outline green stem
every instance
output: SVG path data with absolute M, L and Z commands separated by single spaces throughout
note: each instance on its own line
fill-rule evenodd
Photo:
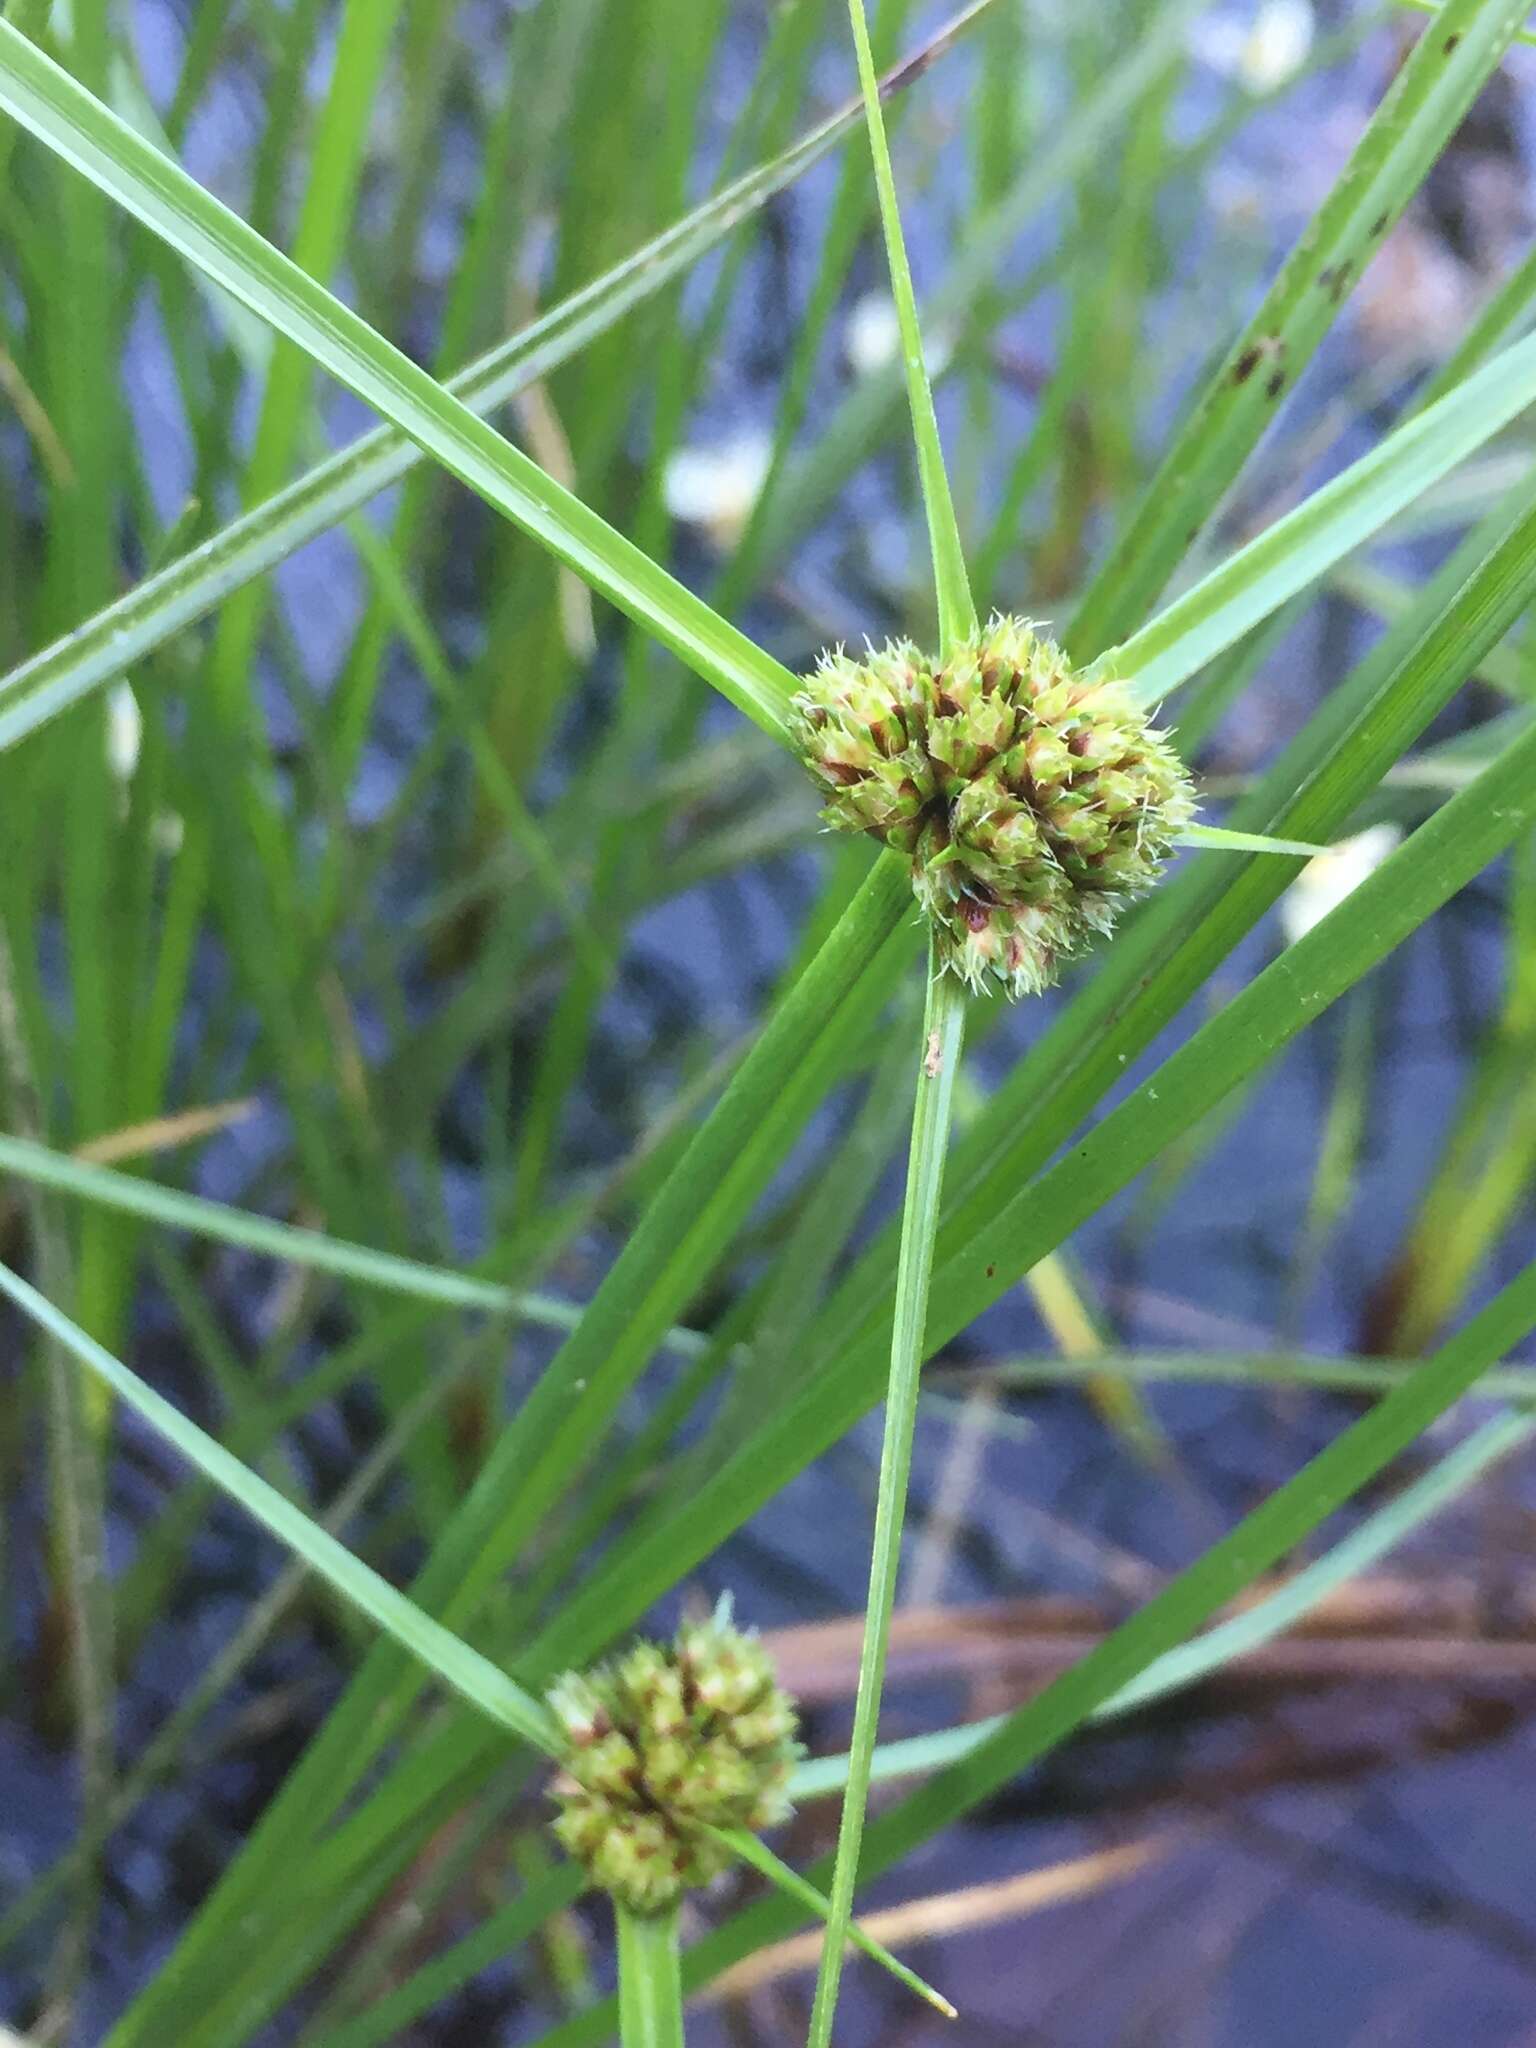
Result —
M 943 657 L 976 632 L 977 621 L 959 529 L 945 467 L 881 107 L 880 89 L 870 42 L 863 0 L 849 0 L 849 12 L 865 106 L 893 297 L 896 306 L 918 466 L 931 547 Z
M 808 2048 L 828 2048 L 851 1918 L 900 1558 L 901 1536 L 910 1471 L 934 1246 L 955 1079 L 963 1042 L 967 995 L 957 979 L 942 972 L 930 945 L 928 993 L 913 1118 L 896 1285 L 890 1373 L 868 1600 L 845 1796 Z
M 99 1828 L 113 1790 L 113 1604 L 106 1570 L 101 1438 L 110 1408 L 92 1413 L 61 1345 L 45 1334 L 39 1350 L 46 1401 L 47 1450 L 53 1517 L 50 1563 L 53 1603 L 67 1625 L 70 1686 L 85 1836 Z M 10 1119 L 40 1142 L 45 1132 L 44 1110 L 18 997 L 18 977 L 6 927 L 0 922 L 0 1083 Z M 84 1980 L 99 1903 L 102 1858 L 94 1848 L 75 1865 L 74 1902 L 56 1946 L 51 1972 L 55 2007 L 67 2014 Z M 72 1291 L 72 1262 L 67 1232 L 52 1198 L 42 1189 L 29 1189 L 20 1197 L 31 1226 L 36 1261 L 45 1284 L 62 1294 Z
M 641 1916 L 614 1901 L 618 1942 L 620 2037 L 622 2048 L 682 2048 L 684 2037 L 678 1918 L 676 1908 L 664 1914 Z

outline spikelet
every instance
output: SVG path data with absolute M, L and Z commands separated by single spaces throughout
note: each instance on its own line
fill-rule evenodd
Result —
M 827 800 L 821 816 L 834 828 L 868 832 L 910 863 L 915 893 L 937 934 L 941 961 L 975 990 L 993 977 L 1013 998 L 1041 992 L 1056 980 L 1062 964 L 1110 931 L 1122 906 L 1152 885 L 1195 808 L 1190 779 L 1172 748 L 1114 678 L 1077 675 L 1056 646 L 1025 620 L 998 617 L 942 665 L 925 657 L 909 642 L 893 643 L 857 662 L 841 652 L 826 657 L 794 701 L 793 738 Z
M 755 1636 L 733 1627 L 727 1600 L 708 1622 L 684 1624 L 669 1647 L 640 1641 L 619 1658 L 586 1674 L 568 1674 L 551 1688 L 546 1698 L 565 1739 L 564 1765 L 554 1785 L 557 1837 L 598 1885 L 635 1913 L 666 1912 L 687 1889 L 706 1884 L 726 1866 L 730 1854 L 704 1827 L 761 1829 L 788 1816 L 787 1783 L 799 1753 L 794 1706 L 777 1685 L 770 1662 Z

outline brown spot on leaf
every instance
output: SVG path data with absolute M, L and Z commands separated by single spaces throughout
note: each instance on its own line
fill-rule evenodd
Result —
M 1449 56 L 1455 51 L 1462 39 L 1461 33 L 1454 33 L 1446 37 L 1443 46 L 1444 53 Z
M 1277 335 L 1266 335 L 1255 343 L 1240 356 L 1234 368 L 1234 382 L 1244 381 L 1261 365 L 1267 363 L 1274 365 L 1283 363 L 1286 353 L 1286 344 L 1283 338 Z

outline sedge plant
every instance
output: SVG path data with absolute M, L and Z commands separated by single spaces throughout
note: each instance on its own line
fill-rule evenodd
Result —
M 825 1917 L 810 2041 L 831 2040 L 850 1938 L 943 2007 L 852 1918 L 860 1880 L 895 1864 L 1091 1719 L 1139 1703 L 1241 1655 L 1454 1499 L 1529 1437 L 1523 1412 L 1501 1417 L 1344 1539 L 1282 1596 L 1197 1632 L 1397 1458 L 1536 1325 L 1528 1270 L 1100 1646 L 1017 1713 L 906 1745 L 877 1741 L 923 1364 L 1169 1148 L 1185 1141 L 1457 891 L 1536 829 L 1527 722 L 1501 729 L 1379 871 L 1172 1052 L 1068 1152 L 1059 1151 L 1196 997 L 1297 871 L 1343 830 L 1536 594 L 1536 534 L 1528 478 L 1495 501 L 1220 828 L 1197 821 L 1183 738 L 1164 705 L 1186 686 L 1236 693 L 1265 627 L 1487 446 L 1536 399 L 1519 288 L 1481 325 L 1424 405 L 1159 607 L 1358 277 L 1520 30 L 1509 0 L 1446 0 L 1395 79 L 1347 166 L 1175 429 L 1115 538 L 1054 625 L 1025 581 L 1013 586 L 1007 533 L 967 562 L 931 385 L 963 377 L 998 312 L 1000 253 L 1062 184 L 1091 195 L 1105 138 L 1131 119 L 1144 145 L 1196 9 L 1172 3 L 1022 170 L 989 148 L 964 252 L 933 295 L 954 343 L 932 370 L 903 245 L 875 49 L 905 18 L 849 0 L 859 100 L 799 139 L 791 132 L 813 9 L 781 9 L 744 129 L 756 163 L 685 211 L 682 181 L 699 82 L 641 71 L 646 41 L 699 51 L 723 10 L 571 2 L 518 18 L 516 60 L 615 112 L 585 140 L 563 201 L 560 298 L 507 342 L 492 257 L 518 204 L 537 222 L 561 180 L 554 129 L 531 129 L 512 202 L 489 177 L 447 323 L 450 361 L 489 346 L 448 380 L 401 353 L 381 330 L 426 188 L 419 166 L 451 98 L 433 8 L 344 7 L 309 193 L 286 257 L 273 231 L 296 138 L 275 93 L 246 220 L 174 160 L 236 11 L 203 10 L 159 135 L 102 10 L 0 20 L 0 145 L 39 206 L 13 209 L 16 272 L 30 304 L 50 277 L 47 220 L 71 251 L 49 328 L 61 347 L 20 416 L 59 505 L 54 561 L 0 685 L 7 783 L 2 1164 L 26 1191 L 42 1289 L 0 1268 L 0 1288 L 40 1333 L 55 1394 L 82 1367 L 90 1401 L 53 1401 L 59 1610 L 68 1618 L 70 1710 L 93 1809 L 77 1852 L 5 1920 L 69 1906 L 54 1995 L 67 2008 L 97 1912 L 97 1853 L 121 1807 L 103 1704 L 103 1675 L 146 1637 L 212 1485 L 254 1513 L 337 1604 L 328 1611 L 357 1668 L 168 1963 L 113 2024 L 112 2048 L 229 2048 L 260 2037 L 360 1929 L 367 1931 L 306 2039 L 382 2041 L 554 1917 L 589 1879 L 615 1899 L 616 2006 L 593 1996 L 556 2037 L 679 2041 L 687 1992 L 801 1919 Z M 642 391 L 623 316 L 664 335 L 686 270 L 848 135 L 862 109 L 874 163 L 839 188 L 831 251 L 879 220 L 900 334 L 888 365 L 797 468 L 786 431 L 723 592 L 751 589 L 904 393 L 930 545 L 932 627 L 792 670 L 658 560 L 655 500 L 627 533 L 623 420 Z M 763 845 L 799 844 L 808 779 L 841 851 L 761 1030 L 717 1072 L 701 1060 L 675 1122 L 565 1204 L 551 1204 L 554 1142 L 623 922 L 689 877 L 730 870 L 743 828 L 707 816 L 716 786 L 753 790 Z M 850 1754 L 806 1761 L 761 1649 L 724 1614 L 616 1651 L 653 1605 L 883 1398 L 886 1420 Z M 406 834 L 451 745 L 463 746 L 476 802 L 462 870 L 429 917 L 441 957 L 474 960 L 451 1004 L 420 1028 L 400 1001 L 398 934 L 372 930 L 357 973 L 400 1031 L 395 1082 L 368 1074 L 335 939 L 367 864 L 340 829 L 312 887 L 301 848 L 344 811 L 398 636 L 443 708 L 379 838 Z M 906 990 L 922 1017 L 874 1101 L 877 1167 L 912 1091 L 902 1212 L 838 1267 L 801 1315 L 790 1287 L 746 1286 L 722 1330 L 688 1320 L 736 1254 L 816 1107 L 874 1059 L 879 1020 Z M 127 594 L 87 504 L 112 497 L 123 420 L 103 406 L 129 298 L 86 321 L 119 221 L 175 335 L 187 395 L 258 379 L 264 396 L 248 461 L 207 408 L 196 447 L 197 503 L 163 523 L 161 555 Z M 260 1019 L 307 1200 L 324 1227 L 297 1227 L 161 1184 L 204 1125 L 171 1125 L 176 1034 L 199 936 L 211 923 Z M 199 1334 L 226 1440 L 165 1401 L 120 1356 L 145 1233 L 169 1229 L 286 1262 L 298 1276 L 291 1322 L 245 1370 L 172 1260 L 164 1283 Z M 403 1983 L 390 1887 L 427 1858 L 443 1816 L 464 1804 L 497 1819 L 510 1772 L 555 1771 L 566 1862 Z M 472 1272 L 449 1258 L 450 1201 L 421 1105 L 431 1105 L 542 974 L 566 978 L 520 1157 L 497 1157 L 498 1226 Z M 284 1431 L 349 1386 L 382 1403 L 425 1560 L 407 1596 L 321 1524 Z M 333 701 L 306 690 L 263 577 L 407 479 L 393 528 L 351 526 L 369 600 Z M 489 531 L 498 602 L 486 660 L 456 664 L 401 564 L 433 552 L 445 472 L 501 517 Z M 616 739 L 576 778 L 570 801 L 536 802 L 513 740 L 549 732 L 583 669 L 589 589 L 626 620 Z M 198 1474 L 103 1611 L 94 1495 L 124 1410 Z M 1426 1282 L 1390 1327 L 1405 1351 L 1438 1334 L 1528 1173 L 1522 1116 L 1475 1185 L 1480 1192 L 1438 1286 Z M 410 54 L 403 132 L 417 139 L 389 237 L 372 251 L 355 230 L 374 92 L 394 38 Z M 996 1028 L 989 995 L 1068 998 L 1011 1071 L 953 1135 L 967 1023 Z M 699 1410 L 702 1438 L 648 1488 L 665 1432 L 605 1472 L 604 1454 L 654 1357 L 676 1362 L 668 1426 Z M 266 758 L 257 651 L 270 650 L 309 751 L 298 823 L 252 761 Z M 831 1868 L 798 1873 L 759 1839 L 791 1802 L 843 1793 Z M 152 715 L 120 791 L 109 758 L 79 739 L 102 693 L 129 669 Z M 28 906 L 57 894 L 70 934 L 72 1035 L 59 1031 L 29 935 Z M 747 1865 L 770 1889 L 685 1953 L 684 1892 Z M 1071 556 L 1084 531 L 1065 432 L 1025 452 L 1053 468 L 1045 558 Z M 617 1216 L 623 1243 L 584 1306 L 545 1284 L 565 1248 Z M 337 456 L 319 449 L 314 370 L 345 384 L 383 424 Z M 1004 0 L 963 9 L 884 91 L 913 87 L 963 37 L 1020 31 Z M 559 1340 L 520 1402 L 504 1407 L 494 1364 L 508 1335 L 548 1330 Z M 1128 285 L 1135 249 L 1070 274 L 1081 333 Z M 420 1400 L 431 1317 L 486 1318 L 458 1347 L 441 1402 Z M 658 434 L 675 437 L 730 269 L 694 350 L 668 354 Z M 335 1354 L 291 1383 L 332 1286 L 357 1310 Z M 1422 1237 L 1477 1163 L 1485 1101 L 1426 1199 Z M 316 27 L 303 7 L 269 23 L 281 75 L 297 80 Z M 431 1256 L 400 1196 L 390 1146 L 423 1165 Z M 695 678 L 743 715 L 745 742 L 701 730 Z M 772 1400 L 749 1397 L 762 1300 L 772 1304 Z M 866 1828 L 868 1791 L 881 1777 L 922 1782 Z M 24 799 L 29 788 L 68 798 L 56 846 Z M 584 885 L 593 805 L 612 807 L 605 853 Z M 239 485 L 240 515 L 201 539 L 204 507 Z M 537 461 L 485 416 L 510 396 Z M 854 1150 L 833 1184 L 866 1195 L 878 1176 Z M 187 840 L 164 873 L 165 809 L 174 794 Z M 355 240 L 354 310 L 327 286 Z M 632 772 L 636 744 L 663 729 L 650 780 Z M 77 1155 L 116 1126 L 117 1165 Z M 205 665 L 187 628 L 220 610 Z M 186 732 L 159 714 L 162 693 L 186 696 Z M 590 1533 L 622 1518 L 624 1541 L 590 1551 Z

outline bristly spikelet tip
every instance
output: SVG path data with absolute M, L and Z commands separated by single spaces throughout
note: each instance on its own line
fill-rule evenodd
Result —
M 1110 931 L 1123 904 L 1152 885 L 1195 809 L 1192 785 L 1175 751 L 1115 678 L 1078 673 L 1033 621 L 998 616 L 941 664 L 902 640 L 852 660 L 842 648 L 827 653 L 794 701 L 793 737 L 826 798 L 822 817 L 831 828 L 868 832 L 908 860 L 915 893 L 937 936 L 941 961 L 975 990 L 993 979 L 1014 997 L 1041 992 L 1056 980 L 1061 964 Z
M 776 1684 L 770 1660 L 754 1634 L 733 1627 L 728 1598 L 707 1621 L 684 1624 L 670 1646 L 640 1641 L 612 1662 L 559 1680 L 545 1697 L 565 1740 L 562 1768 L 551 1789 L 559 1811 L 553 1827 L 563 1845 L 585 1868 L 591 1881 L 637 1914 L 667 1912 L 686 1889 L 707 1883 L 727 1866 L 730 1852 L 708 1829 L 760 1829 L 787 1817 L 787 1781 L 799 1755 L 794 1704 Z

